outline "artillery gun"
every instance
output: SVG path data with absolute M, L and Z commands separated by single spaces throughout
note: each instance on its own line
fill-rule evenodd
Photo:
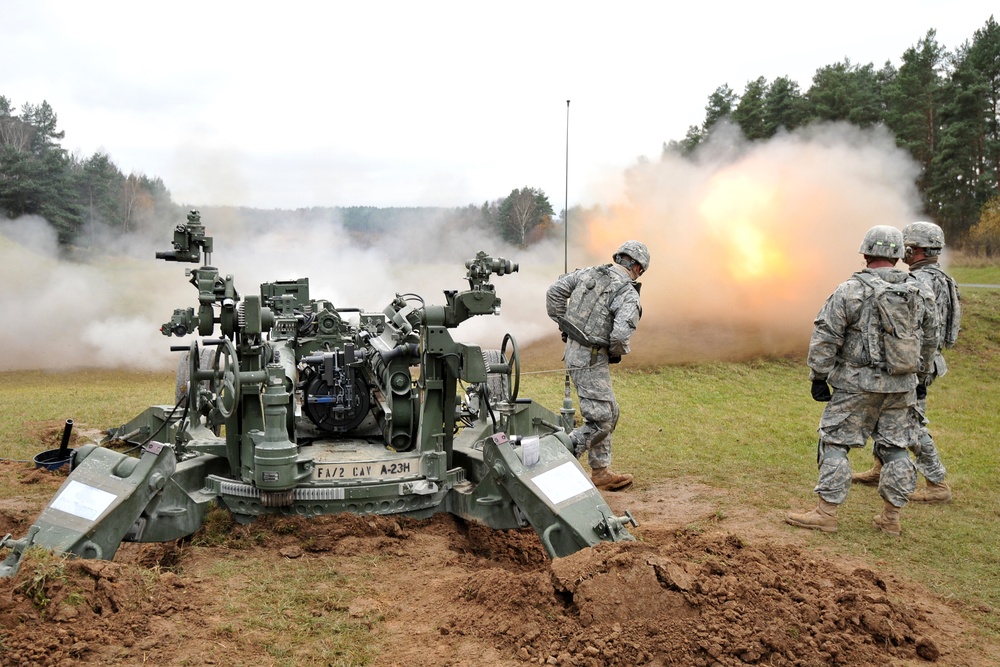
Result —
M 450 331 L 471 317 L 499 314 L 501 302 L 490 279 L 518 271 L 518 264 L 480 252 L 465 263 L 468 290 L 446 290 L 444 305 L 430 305 L 416 294 L 399 294 L 379 313 L 341 306 L 310 296 L 308 278 L 260 284 L 259 293 L 240 296 L 232 278 L 210 265 L 213 247 L 196 210 L 174 230 L 173 251 L 156 253 L 156 259 L 203 264 L 185 272 L 198 292 L 198 306 L 176 310 L 160 331 L 170 337 L 198 336 L 189 344 L 170 348 L 180 353 L 174 405 L 154 405 L 127 423 L 108 430 L 106 440 L 72 449 L 71 473 L 23 539 L 6 536 L 0 544 L 11 551 L 0 565 L 0 577 L 15 573 L 26 548 L 33 545 L 83 558 L 112 559 L 122 541 L 161 542 L 184 538 L 198 530 L 208 509 L 216 503 L 245 524 L 264 514 L 311 516 L 336 513 L 393 514 L 424 518 L 443 511 L 498 529 L 534 528 L 550 558 L 561 557 L 603 541 L 632 540 L 626 524 L 636 524 L 630 513 L 617 518 L 573 455 L 563 416 L 519 395 L 520 363 L 517 342 L 508 332 L 497 350 L 454 341 Z M 111 442 L 126 442 L 138 455 L 104 446 Z

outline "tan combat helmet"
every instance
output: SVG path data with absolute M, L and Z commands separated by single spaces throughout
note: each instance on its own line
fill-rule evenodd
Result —
M 887 225 L 876 225 L 867 231 L 858 252 L 862 255 L 892 259 L 902 259 L 904 255 L 903 233 L 895 227 Z
M 944 233 L 942 228 L 935 223 L 924 221 L 918 221 L 906 225 L 903 230 L 904 246 L 908 248 L 923 248 L 925 256 L 930 257 L 939 255 L 945 245 Z
M 650 258 L 649 252 L 647 246 L 641 242 L 634 240 L 628 240 L 622 244 L 613 256 L 613 260 L 617 263 L 621 255 L 626 255 L 631 258 L 642 267 L 643 272 L 647 271 L 649 266 Z

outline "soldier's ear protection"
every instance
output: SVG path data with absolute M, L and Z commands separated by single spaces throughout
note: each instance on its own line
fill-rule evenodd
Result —
M 625 254 L 619 254 L 615 256 L 616 262 L 628 270 L 635 269 L 637 272 L 637 276 L 641 276 L 644 272 L 642 265 L 640 264 L 631 257 Z

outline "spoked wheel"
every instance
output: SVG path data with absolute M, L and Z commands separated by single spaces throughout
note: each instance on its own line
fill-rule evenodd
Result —
M 512 403 L 516 401 L 519 392 L 520 370 L 520 364 L 518 348 L 515 338 L 508 332 L 504 338 L 501 347 L 500 353 L 507 366 L 506 372 L 507 386 L 508 391 L 507 400 Z M 508 343 L 510 346 L 510 350 L 508 354 Z
M 241 385 L 237 356 L 235 347 L 231 340 L 225 338 L 219 345 L 215 353 L 213 368 L 214 373 L 211 383 L 211 388 L 216 397 L 216 407 L 221 415 L 227 419 L 233 415 L 239 402 Z

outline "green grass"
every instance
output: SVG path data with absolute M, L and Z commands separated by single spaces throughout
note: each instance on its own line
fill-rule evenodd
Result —
M 953 269 L 949 269 L 949 273 L 953 276 L 960 285 L 973 284 L 977 284 L 1000 285 L 1000 267 L 996 266 L 985 266 L 981 267 L 961 267 Z
M 54 444 L 40 441 L 40 433 L 46 425 L 59 425 L 72 418 L 75 429 L 105 429 L 126 422 L 152 404 L 174 404 L 174 372 L 138 372 L 91 370 L 79 370 L 59 373 L 42 371 L 9 371 L 0 374 L 0 459 L 31 459 L 43 448 L 59 447 L 58 437 Z
M 383 620 L 381 613 L 374 609 L 350 614 L 350 603 L 366 592 L 364 578 L 347 578 L 336 570 L 342 565 L 341 558 L 282 559 L 280 566 L 267 567 L 268 576 L 261 576 L 261 562 L 256 553 L 251 557 L 236 555 L 216 561 L 207 573 L 222 586 L 220 599 L 226 621 L 218 623 L 212 630 L 221 639 L 241 635 L 253 637 L 256 644 L 266 647 L 268 663 L 280 666 L 318 665 L 357 666 L 370 664 L 377 648 L 370 638 L 370 628 Z M 261 665 L 261 655 L 234 659 L 233 665 Z

